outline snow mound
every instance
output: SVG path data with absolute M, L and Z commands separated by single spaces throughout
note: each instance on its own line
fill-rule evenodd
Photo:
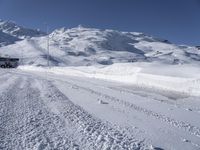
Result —
M 54 67 L 50 69 L 46 69 L 41 67 L 27 66 L 19 67 L 20 69 L 25 70 L 33 71 L 46 72 L 45 71 L 57 74 L 73 76 L 85 77 L 101 79 L 119 82 L 131 85 L 136 85 L 140 87 L 145 87 L 165 90 L 179 92 L 190 95 L 200 96 L 200 79 L 199 75 L 200 71 L 198 68 L 186 65 L 187 66 L 172 67 L 169 65 L 162 65 L 158 64 L 163 68 L 159 71 L 157 64 L 142 63 L 134 64 L 128 64 L 124 63 L 124 64 L 117 63 L 106 67 L 98 66 L 93 66 L 71 67 Z M 194 72 L 198 73 L 195 75 L 192 73 Z M 163 69 L 166 72 L 162 72 Z M 191 74 L 188 72 L 191 71 Z M 190 70 L 187 69 L 190 68 Z

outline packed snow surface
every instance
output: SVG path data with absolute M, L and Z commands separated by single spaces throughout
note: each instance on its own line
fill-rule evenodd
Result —
M 166 149 L 196 150 L 200 149 L 200 114 L 200 102 L 198 97 L 165 90 L 154 90 L 146 88 L 118 82 L 110 82 L 103 80 L 85 77 L 75 76 L 60 75 L 48 72 L 43 72 L 36 70 L 30 70 L 22 71 L 21 69 L 5 70 L 0 69 L 0 121 L 0 149 L 31 149 L 35 150 L 42 149 L 48 150 L 51 149 L 71 149 L 96 150 L 107 149 L 120 150 L 153 149 L 151 150 Z M 129 73 L 133 74 L 142 71 L 138 69 Z

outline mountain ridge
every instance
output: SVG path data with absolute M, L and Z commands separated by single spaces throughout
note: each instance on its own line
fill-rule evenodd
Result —
M 14 22 L 12 21 L 8 21 L 0 20 L 0 29 L 1 37 L 0 46 L 4 46 L 10 44 L 12 44 L 17 41 L 22 40 L 26 38 L 37 37 L 46 35 L 45 34 L 45 33 L 41 31 L 33 29 L 26 28 L 22 26 L 18 25 Z M 10 42 L 9 40 L 10 38 Z
M 50 55 L 49 57 L 51 66 L 75 66 L 100 65 L 109 65 L 114 63 L 133 62 L 155 62 L 171 64 L 199 63 L 200 59 L 200 51 L 197 50 L 197 48 L 189 46 L 181 46 L 170 43 L 168 40 L 162 39 L 147 35 L 143 33 L 135 32 L 123 32 L 115 30 L 107 29 L 103 30 L 94 28 L 87 28 L 80 26 L 71 29 L 63 28 L 57 29 L 50 33 L 48 36 L 41 34 L 37 36 L 24 36 L 20 39 L 21 34 L 17 38 L 20 40 L 13 41 L 11 45 L 0 47 L 0 54 L 16 57 L 22 58 L 25 65 L 47 66 L 47 39 L 49 36 Z M 11 32 L 9 35 L 14 37 Z M 30 33 L 28 32 L 21 32 L 24 33 Z

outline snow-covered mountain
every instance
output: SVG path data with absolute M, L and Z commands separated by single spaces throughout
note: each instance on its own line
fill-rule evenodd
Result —
M 0 32 L 0 46 L 6 45 L 14 43 L 14 42 L 20 40 L 18 38 L 5 33 L 1 31 Z
M 123 32 L 112 30 L 103 30 L 91 28 L 85 28 L 81 26 L 75 28 L 69 29 L 64 28 L 58 29 L 54 31 L 49 35 L 50 39 L 50 64 L 53 66 L 82 66 L 98 64 L 109 65 L 118 62 L 155 62 L 171 64 L 200 63 L 200 52 L 194 47 L 184 46 L 180 46 L 173 44 L 166 40 L 161 39 L 146 35 L 142 33 L 132 32 Z M 10 33 L 8 34 L 19 38 L 28 36 L 33 38 L 26 38 L 23 40 L 11 45 L 2 47 L 0 49 L 0 54 L 8 55 L 15 57 L 23 57 L 23 63 L 31 65 L 42 65 L 42 66 L 47 64 L 47 49 L 46 51 L 47 43 L 47 36 L 41 36 L 40 32 L 33 32 L 33 30 L 24 30 L 22 28 L 16 31 L 10 31 L 9 28 L 5 29 L 4 27 L 4 33 Z
M 200 52 L 194 47 L 184 46 L 180 46 L 172 44 L 167 40 L 165 40 L 146 35 L 142 33 L 134 32 L 123 32 L 111 30 L 103 30 L 87 28 L 79 27 L 77 28 L 67 29 L 63 28 L 54 31 L 50 36 L 52 40 L 52 46 L 58 46 L 61 51 L 67 52 L 67 55 L 76 56 L 83 56 L 87 58 L 94 56 L 96 60 L 92 59 L 101 64 L 110 64 L 116 62 L 130 62 L 143 61 L 147 62 L 156 61 L 160 61 L 166 63 L 178 64 L 181 63 L 189 63 L 193 61 L 200 61 Z
M 0 20 L 0 31 L 1 31 L 10 35 L 14 36 L 18 38 L 23 39 L 27 37 L 35 37 L 45 35 L 45 33 L 39 30 L 32 29 L 26 28 L 22 26 L 20 26 L 15 23 L 11 21 L 4 21 Z
M 26 38 L 42 36 L 46 34 L 45 33 L 38 30 L 30 29 L 20 26 L 15 23 L 11 21 L 6 21 L 0 20 L 0 46 L 11 44 L 15 42 Z

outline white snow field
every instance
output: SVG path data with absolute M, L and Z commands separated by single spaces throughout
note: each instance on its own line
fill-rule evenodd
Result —
M 156 38 L 142 33 L 134 32 L 123 32 L 112 30 L 103 30 L 91 28 L 78 27 L 70 29 L 62 28 L 54 31 L 49 35 L 50 57 L 50 66 L 47 68 L 47 35 L 39 30 L 34 30 L 19 26 L 13 22 L 0 20 L 0 56 L 13 57 L 20 58 L 20 66 L 15 69 L 0 69 L 0 150 L 66 150 L 70 149 L 83 150 L 176 150 L 200 150 L 200 144 L 200 52 L 197 48 L 190 46 L 173 44 L 166 40 Z
M 117 82 L 110 82 L 105 80 L 85 77 L 64 75 L 52 73 L 46 71 L 14 69 L 10 70 L 2 69 L 0 71 L 0 132 L 0 149 L 34 149 L 39 150 L 43 149 L 47 150 L 52 149 L 113 149 L 121 150 L 125 149 L 167 149 L 196 150 L 200 149 L 200 104 L 199 97 L 185 94 L 176 91 L 158 90 L 135 85 L 128 84 Z

